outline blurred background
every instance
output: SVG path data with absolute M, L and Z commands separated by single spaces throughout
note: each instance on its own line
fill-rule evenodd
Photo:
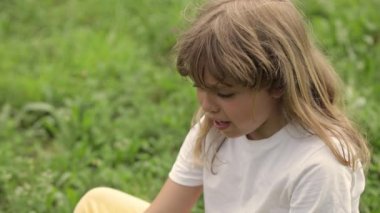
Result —
M 184 15 L 183 11 L 186 7 L 193 8 L 200 0 L 107 0 L 0 0 L 0 212 L 72 212 L 74 206 L 84 192 L 95 186 L 109 186 L 123 190 L 147 200 L 152 200 L 165 180 L 190 125 L 190 120 L 197 105 L 191 84 L 177 75 L 174 64 L 175 58 L 172 49 L 178 35 L 188 25 L 184 20 L 192 15 L 191 9 Z M 347 104 L 347 111 L 367 135 L 373 150 L 372 164 L 369 170 L 366 190 L 362 197 L 361 212 L 380 212 L 380 106 L 380 0 L 316 0 L 300 2 L 299 7 L 304 11 L 313 33 L 322 49 L 330 58 L 345 83 L 345 100 Z M 202 202 L 199 202 L 193 212 L 202 212 Z

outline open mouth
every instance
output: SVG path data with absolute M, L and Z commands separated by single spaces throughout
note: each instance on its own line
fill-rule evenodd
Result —
M 214 120 L 214 125 L 217 129 L 222 130 L 228 128 L 230 126 L 231 122 L 227 121 Z

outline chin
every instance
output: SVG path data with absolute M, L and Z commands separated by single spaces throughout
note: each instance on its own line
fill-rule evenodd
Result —
M 219 131 L 222 135 L 228 138 L 235 138 L 243 136 L 244 134 L 234 132 L 233 134 L 233 132 L 229 132 Z

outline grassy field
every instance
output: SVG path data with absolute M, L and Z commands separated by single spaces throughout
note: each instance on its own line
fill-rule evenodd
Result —
M 71 212 L 75 204 L 85 191 L 96 186 L 112 186 L 151 201 L 166 178 L 189 126 L 196 103 L 191 85 L 176 74 L 171 49 L 181 29 L 185 26 L 182 11 L 192 0 L 142 0 L 138 1 L 126 0 L 67 0 L 63 1 L 49 0 L 5 0 L 0 3 L 0 212 Z M 346 84 L 347 111 L 361 126 L 372 146 L 374 154 L 368 174 L 367 187 L 362 197 L 361 212 L 380 212 L 380 107 L 380 73 L 378 69 L 380 65 L 380 0 L 368 0 L 364 2 L 356 0 L 315 0 L 300 5 L 308 19 L 319 44 L 330 57 Z M 201 201 L 194 211 L 201 212 Z

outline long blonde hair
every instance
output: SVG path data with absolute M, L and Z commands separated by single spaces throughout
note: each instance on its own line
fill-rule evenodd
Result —
M 342 110 L 342 100 L 339 92 L 340 80 L 335 71 L 326 58 L 316 46 L 308 34 L 303 16 L 290 0 L 214 0 L 206 3 L 199 11 L 198 15 L 192 25 L 180 38 L 176 46 L 178 55 L 177 66 L 179 73 L 190 78 L 198 85 L 205 85 L 204 78 L 205 71 L 219 81 L 260 89 L 266 88 L 273 89 L 282 89 L 284 93 L 282 100 L 283 113 L 287 121 L 294 121 L 321 138 L 331 150 L 338 160 L 344 165 L 355 168 L 359 159 L 364 166 L 369 162 L 370 154 L 366 140 Z M 206 119 L 203 123 L 197 139 L 196 151 L 197 157 L 201 156 L 204 141 L 211 127 L 210 122 Z M 335 137 L 341 146 L 336 146 Z M 204 114 L 201 110 L 198 118 Z

